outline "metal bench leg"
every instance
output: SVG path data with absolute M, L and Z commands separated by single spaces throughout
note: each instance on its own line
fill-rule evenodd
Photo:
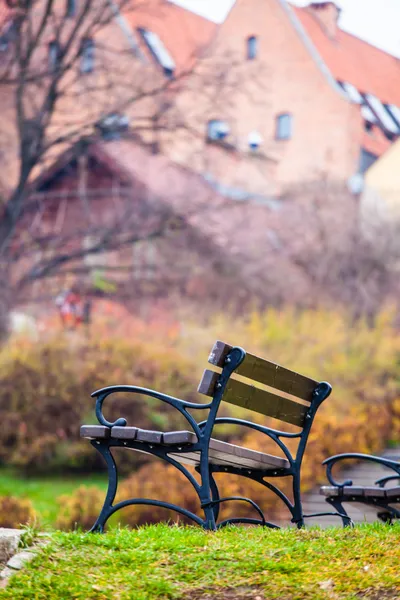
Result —
M 217 522 L 219 516 L 220 506 L 219 499 L 220 501 L 220 496 L 218 488 L 212 473 L 213 472 L 209 471 L 210 485 L 212 500 L 217 503 L 213 505 L 213 509 L 215 522 Z
M 333 497 L 329 498 L 326 498 L 326 502 L 332 505 L 339 515 L 342 520 L 343 526 L 344 527 L 351 527 L 353 526 L 353 522 L 344 508 L 341 501 L 337 498 Z
M 298 472 L 293 475 L 293 508 L 292 513 L 293 515 L 292 522 L 296 524 L 297 528 L 299 529 L 304 527 L 304 517 L 303 513 L 301 497 L 300 488 L 300 477 Z
M 201 455 L 200 464 L 198 469 L 201 477 L 201 485 L 198 491 L 199 500 L 205 516 L 203 528 L 207 530 L 216 530 L 215 504 L 213 502 L 213 497 L 216 493 L 219 499 L 219 494 L 217 486 L 213 478 L 210 466 L 209 466 L 207 453 L 203 450 Z
M 108 487 L 106 497 L 100 514 L 90 531 L 91 532 L 98 532 L 103 533 L 105 524 L 112 513 L 111 514 L 112 505 L 115 499 L 118 482 L 118 476 L 117 467 L 109 446 L 108 442 L 91 441 L 92 444 L 103 457 L 107 465 L 108 473 Z

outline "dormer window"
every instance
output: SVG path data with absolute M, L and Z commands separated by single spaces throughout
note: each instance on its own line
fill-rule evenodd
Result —
M 48 48 L 48 55 L 49 69 L 50 71 L 54 71 L 57 67 L 59 63 L 61 51 L 59 42 L 55 40 L 54 40 L 49 43 Z
M 93 72 L 94 68 L 95 48 L 93 40 L 89 38 L 85 38 L 82 42 L 81 47 L 81 59 L 80 70 L 82 74 L 87 74 Z
M 156 62 L 163 70 L 166 77 L 173 78 L 176 67 L 175 62 L 161 40 L 158 35 L 144 28 L 138 28 L 138 32 L 141 36 Z
M 257 43 L 258 41 L 256 36 L 251 36 L 247 38 L 247 59 L 250 60 L 254 60 L 257 56 Z
M 76 0 L 66 0 L 66 16 L 67 18 L 71 18 L 75 16 L 76 12 Z
M 290 113 L 284 113 L 277 116 L 276 121 L 276 127 L 275 140 L 288 140 L 292 138 L 293 118 Z
M 230 129 L 228 123 L 222 120 L 217 119 L 213 119 L 208 122 L 207 127 L 207 139 L 210 141 L 222 141 L 226 139 L 230 133 Z

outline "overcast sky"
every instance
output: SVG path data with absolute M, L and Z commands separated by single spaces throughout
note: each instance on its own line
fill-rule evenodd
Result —
M 395 55 L 400 58 L 400 0 L 341 0 L 337 2 L 342 8 L 341 27 L 359 37 Z M 174 2 L 217 22 L 222 22 L 236 0 L 171 0 Z M 292 0 L 292 4 L 303 5 L 308 4 L 308 0 Z

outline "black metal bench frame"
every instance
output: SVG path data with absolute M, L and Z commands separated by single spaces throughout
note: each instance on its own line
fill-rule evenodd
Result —
M 400 463 L 386 458 L 357 453 L 345 453 L 330 457 L 322 463 L 327 466 L 326 473 L 329 482 L 335 489 L 332 494 L 326 496 L 326 502 L 335 508 L 342 516 L 342 522 L 344 527 L 352 525 L 351 520 L 342 503 L 360 503 L 382 509 L 382 512 L 377 513 L 378 518 L 384 522 L 392 522 L 393 519 L 400 519 L 400 510 L 390 505 L 400 503 L 400 487 L 387 491 L 394 492 L 389 495 L 385 489 L 387 483 L 398 480 L 400 486 Z M 374 482 L 377 489 L 367 486 L 353 486 L 352 480 L 346 480 L 341 483 L 334 478 L 332 472 L 333 467 L 338 463 L 345 460 L 367 461 L 377 463 L 394 471 L 397 475 L 391 475 L 383 477 Z M 323 493 L 326 488 L 322 486 L 321 493 Z M 326 494 L 330 493 L 327 489 Z
M 112 393 L 127 392 L 145 395 L 157 399 L 174 407 L 184 416 L 197 438 L 197 442 L 189 446 L 179 445 L 165 447 L 161 445 L 145 441 L 123 440 L 110 437 L 103 439 L 91 439 L 91 444 L 104 457 L 108 470 L 108 489 L 102 510 L 91 531 L 102 532 L 107 521 L 115 512 L 125 507 L 135 505 L 151 505 L 175 511 L 208 530 L 214 530 L 231 523 L 241 523 L 261 525 L 273 528 L 279 527 L 266 520 L 259 506 L 249 498 L 241 497 L 221 498 L 214 477 L 216 472 L 226 472 L 244 476 L 261 484 L 277 495 L 290 511 L 292 521 L 299 528 L 303 526 L 305 518 L 328 515 L 344 516 L 341 514 L 329 512 L 310 515 L 303 514 L 300 492 L 300 475 L 301 465 L 309 434 L 317 411 L 322 403 L 331 393 L 331 386 L 324 382 L 319 383 L 311 381 L 316 386 L 311 390 L 309 407 L 299 404 L 303 415 L 302 430 L 296 434 L 277 430 L 241 419 L 217 417 L 218 410 L 231 376 L 246 358 L 246 353 L 241 347 L 232 347 L 218 341 L 215 347 L 219 344 L 229 349 L 221 359 L 222 373 L 212 373 L 216 378 L 213 390 L 207 394 L 212 396 L 212 400 L 206 404 L 188 402 L 168 395 L 144 388 L 126 385 L 112 386 L 100 389 L 91 395 L 96 398 L 96 415 L 100 425 L 109 428 L 127 426 L 127 421 L 122 417 L 111 423 L 104 416 L 102 410 L 105 399 Z M 126 447 L 148 453 L 164 460 L 178 469 L 192 485 L 197 494 L 204 513 L 204 519 L 184 508 L 168 502 L 144 498 L 133 498 L 114 504 L 118 483 L 117 468 L 111 450 L 115 447 Z M 286 468 L 251 469 L 210 464 L 209 457 L 210 441 L 214 425 L 221 423 L 239 425 L 261 432 L 273 440 L 282 451 L 290 465 Z M 217 523 L 220 504 L 231 500 L 240 500 L 251 504 L 260 518 L 233 518 Z M 200 456 L 199 463 L 196 469 L 200 475 L 199 484 L 188 469 L 170 455 L 184 454 L 186 452 L 199 452 Z M 276 486 L 264 478 L 292 477 L 293 502 Z M 198 423 L 188 410 L 210 410 L 207 419 Z M 284 440 L 298 439 L 299 443 L 296 453 L 292 455 Z M 299 377 L 303 377 L 271 363 L 267 365 Z M 264 363 L 262 359 L 248 355 L 253 359 Z M 286 402 L 284 398 L 273 396 L 278 400 Z M 254 386 L 245 386 L 254 390 Z

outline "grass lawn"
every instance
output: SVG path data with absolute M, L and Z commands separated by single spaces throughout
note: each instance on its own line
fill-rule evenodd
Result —
M 175 599 L 206 600 L 255 600 L 334 599 L 359 600 L 363 598 L 382 600 L 400 598 L 400 523 L 393 526 L 377 524 L 360 526 L 354 529 L 304 530 L 279 530 L 230 528 L 216 533 L 205 532 L 198 528 L 157 525 L 133 530 L 111 530 L 108 534 L 54 533 L 52 542 L 22 571 L 12 578 L 7 588 L 0 592 L 0 599 L 56 600 L 72 599 L 85 600 L 158 600 Z
M 58 497 L 65 494 L 71 494 L 75 489 L 81 485 L 96 485 L 101 489 L 106 490 L 107 486 L 107 474 L 74 475 L 43 477 L 36 477 L 30 478 L 24 477 L 18 472 L 7 469 L 0 469 L 0 495 L 10 495 L 29 498 L 38 514 L 41 522 L 44 526 L 53 526 L 59 509 L 57 502 Z

